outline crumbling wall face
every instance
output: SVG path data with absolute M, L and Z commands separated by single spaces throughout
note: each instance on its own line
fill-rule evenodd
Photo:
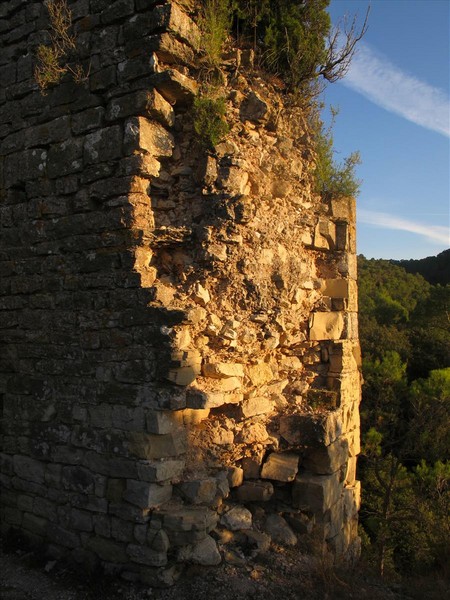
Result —
M 211 152 L 200 147 L 194 131 L 191 107 L 202 71 L 197 52 L 199 36 L 192 2 L 171 2 L 80 0 L 71 2 L 78 57 L 89 76 L 80 86 L 67 79 L 40 96 L 31 72 L 36 45 L 47 38 L 45 10 L 41 2 L 11 0 L 0 7 L 0 18 L 8 21 L 0 67 L 0 95 L 1 324 L 0 392 L 3 401 L 2 528 L 20 530 L 35 543 L 45 542 L 54 556 L 67 555 L 153 584 L 170 583 L 183 563 L 213 564 L 266 549 L 271 542 L 293 545 L 313 539 L 327 545 L 339 560 L 356 554 L 359 483 L 355 480 L 359 438 L 360 365 L 357 324 L 354 200 L 346 198 L 325 202 L 313 192 L 311 173 L 314 163 L 307 123 L 300 109 L 288 106 L 270 82 L 251 74 L 251 53 L 231 52 L 223 66 L 221 94 L 226 97 L 230 135 Z

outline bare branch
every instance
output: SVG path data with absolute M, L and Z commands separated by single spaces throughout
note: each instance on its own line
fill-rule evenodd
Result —
M 368 19 L 370 11 L 370 5 L 367 10 L 363 25 L 357 33 L 357 15 L 354 16 L 349 30 L 344 21 L 344 31 L 342 32 L 339 23 L 330 33 L 328 37 L 328 44 L 326 61 L 317 72 L 317 76 L 321 75 L 328 81 L 333 83 L 343 78 L 348 71 L 353 57 L 355 53 L 357 44 L 365 34 L 368 28 Z M 345 42 L 342 46 L 341 42 L 343 35 L 345 39 Z

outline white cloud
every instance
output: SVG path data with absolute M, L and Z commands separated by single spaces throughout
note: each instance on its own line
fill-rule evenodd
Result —
M 358 212 L 358 218 L 359 222 L 371 225 L 378 227 L 405 231 L 419 235 L 424 237 L 436 244 L 450 245 L 450 228 L 445 226 L 429 226 L 385 213 L 361 209 Z
M 434 87 L 404 72 L 393 64 L 387 59 L 373 50 L 366 44 L 360 42 L 359 51 L 355 54 L 348 72 L 342 83 L 360 93 L 376 104 L 391 112 L 395 113 L 416 124 L 450 137 L 450 101 L 448 96 L 443 90 Z

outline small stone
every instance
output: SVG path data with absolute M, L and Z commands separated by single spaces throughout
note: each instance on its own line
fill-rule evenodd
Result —
M 190 559 L 192 563 L 207 566 L 215 566 L 221 563 L 221 556 L 214 539 L 209 535 L 192 547 L 192 553 Z
M 265 524 L 265 528 L 267 532 L 271 537 L 273 541 L 282 545 L 291 546 L 296 545 L 298 540 L 297 537 L 288 524 L 281 516 L 274 514 L 268 516 Z
M 256 363 L 258 364 L 248 366 L 247 369 L 248 376 L 254 386 L 260 386 L 271 381 L 273 378 L 273 373 L 271 368 L 268 364 L 263 362 Z
M 263 553 L 269 551 L 271 541 L 271 537 L 266 533 L 253 530 L 249 530 L 245 532 L 248 542 L 250 546 L 254 547 L 258 553 L 262 552 Z
M 244 427 L 237 437 L 237 442 L 242 443 L 251 444 L 266 441 L 269 436 L 267 430 L 263 424 L 259 423 L 245 423 Z
M 220 522 L 221 524 L 232 531 L 236 531 L 244 529 L 250 529 L 252 526 L 252 515 L 250 511 L 244 507 L 240 506 L 236 506 L 232 508 L 221 517 Z
M 241 105 L 240 114 L 242 120 L 245 121 L 247 120 L 255 123 L 262 122 L 267 116 L 268 111 L 268 107 L 267 103 L 262 100 L 255 92 L 251 92 Z
M 200 283 L 198 283 L 193 287 L 192 297 L 194 301 L 204 306 L 209 302 L 211 298 L 210 297 L 209 291 L 203 287 Z

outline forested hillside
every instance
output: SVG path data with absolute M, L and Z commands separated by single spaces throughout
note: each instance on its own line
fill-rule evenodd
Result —
M 429 283 L 445 285 L 450 283 L 450 249 L 448 249 L 435 256 L 427 257 L 423 259 L 416 260 L 412 259 L 410 260 L 390 261 L 394 264 L 396 264 L 402 267 L 409 273 L 422 275 Z
M 381 574 L 391 571 L 406 575 L 434 572 L 438 576 L 445 577 L 450 557 L 450 424 L 450 285 L 433 285 L 422 275 L 409 273 L 401 266 L 385 260 L 367 260 L 361 255 L 358 259 L 359 276 L 360 334 L 363 356 L 364 381 L 361 414 L 364 446 L 360 462 L 360 474 L 364 490 L 361 523 L 367 552 Z

